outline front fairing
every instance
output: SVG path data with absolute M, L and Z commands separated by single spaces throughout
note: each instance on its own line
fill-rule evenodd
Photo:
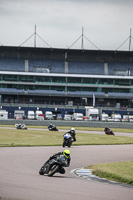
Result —
M 68 162 L 67 158 L 63 155 L 60 155 L 58 158 L 58 163 L 59 161 L 60 165 L 67 167 L 68 166 Z
M 63 155 L 62 155 L 58 156 L 58 157 L 51 160 L 49 162 L 50 165 L 56 164 L 61 166 L 62 168 L 62 166 L 67 167 L 68 166 L 68 162 L 67 158 Z
M 65 134 L 64 135 L 64 139 L 71 139 L 71 135 L 67 133 Z

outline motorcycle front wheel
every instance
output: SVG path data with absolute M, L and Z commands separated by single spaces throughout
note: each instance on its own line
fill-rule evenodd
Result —
M 52 176 L 57 172 L 58 172 L 60 167 L 58 166 L 60 165 L 55 165 L 57 164 L 53 165 L 50 169 L 48 173 L 48 176 Z
M 39 169 L 39 174 L 42 175 L 44 175 L 44 167 L 41 167 L 40 171 Z
M 64 141 L 62 146 L 65 147 L 66 146 L 65 141 Z

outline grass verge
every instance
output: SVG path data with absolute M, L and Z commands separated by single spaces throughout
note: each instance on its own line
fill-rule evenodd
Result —
M 0 131 L 0 146 L 2 147 L 21 146 L 61 146 L 63 142 L 63 136 L 64 132 L 62 131 L 57 132 L 42 130 L 30 130 L 32 129 L 25 130 L 11 129 L 7 129 L 1 128 Z M 103 133 L 103 135 L 97 134 L 92 134 L 84 133 L 81 132 L 76 134 L 77 141 L 72 145 L 107 145 L 126 144 L 133 144 L 133 137 L 113 136 L 108 136 Z
M 89 168 L 93 169 L 92 173 L 97 176 L 111 180 L 123 183 L 125 183 L 133 185 L 133 161 L 128 161 L 126 162 L 110 163 L 99 164 L 95 165 L 88 166 L 87 168 Z

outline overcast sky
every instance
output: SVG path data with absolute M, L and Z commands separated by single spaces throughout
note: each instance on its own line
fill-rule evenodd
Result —
M 129 48 L 130 29 L 132 29 L 132 38 L 133 36 L 133 0 L 0 0 L 0 45 L 11 46 L 20 46 L 22 43 L 22 46 L 34 46 L 35 26 L 36 24 L 36 31 L 38 35 L 36 35 L 36 46 L 41 47 L 48 47 L 45 41 L 53 48 L 81 48 L 82 40 L 82 26 L 83 28 L 83 43 L 84 49 L 95 49 L 97 48 L 103 50 L 115 50 L 119 48 L 123 42 L 127 40 L 122 46 L 119 50 L 128 50 Z M 131 49 L 133 51 L 133 44 Z M 132 45 L 133 43 L 133 37 L 132 39 Z M 26 41 L 29 37 L 30 39 Z M 26 42 L 23 44 L 24 40 Z M 40 37 L 43 39 L 42 41 Z

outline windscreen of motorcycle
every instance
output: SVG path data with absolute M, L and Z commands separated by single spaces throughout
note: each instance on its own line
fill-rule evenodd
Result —
M 71 138 L 71 135 L 67 133 L 65 135 L 64 133 L 64 138 L 67 139 Z

